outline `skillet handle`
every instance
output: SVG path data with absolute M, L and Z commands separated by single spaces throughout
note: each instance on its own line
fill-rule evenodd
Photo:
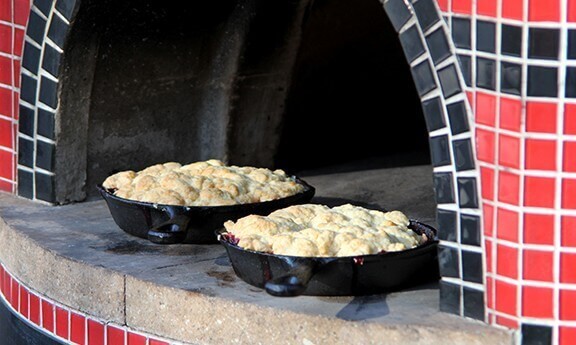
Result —
M 306 289 L 311 278 L 316 270 L 316 264 L 304 264 L 300 265 L 296 264 L 293 268 L 289 270 L 286 274 L 273 279 L 265 283 L 265 289 L 268 294 L 280 297 L 292 297 L 301 295 Z
M 190 220 L 188 216 L 180 214 L 175 214 L 169 211 L 170 219 L 148 230 L 147 237 L 151 242 L 159 244 L 175 244 L 184 242 L 187 236 L 187 228 Z

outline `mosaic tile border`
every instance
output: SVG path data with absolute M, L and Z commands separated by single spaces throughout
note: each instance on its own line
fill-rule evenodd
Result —
M 185 344 L 134 330 L 128 327 L 108 322 L 91 316 L 63 305 L 40 294 L 27 287 L 7 270 L 4 265 L 0 262 L 0 298 L 10 308 L 12 312 L 28 325 L 54 339 L 61 342 L 81 345 L 85 344 L 92 345 L 183 345 Z

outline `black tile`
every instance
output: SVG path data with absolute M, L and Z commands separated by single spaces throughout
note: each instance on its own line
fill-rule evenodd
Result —
M 553 332 L 551 326 L 542 325 L 522 324 L 521 327 L 521 345 L 551 345 L 553 342 Z
M 528 57 L 533 58 L 557 60 L 559 56 L 559 39 L 560 33 L 559 29 L 537 28 L 529 28 L 528 49 Z
M 428 60 L 424 60 L 424 61 L 417 65 L 411 68 L 411 72 L 415 85 L 420 96 L 424 95 L 436 88 L 436 86 L 431 67 L 428 62 Z
M 429 132 L 437 130 L 445 127 L 446 125 L 444 118 L 442 105 L 440 97 L 436 97 L 422 102 L 422 107 L 426 122 L 427 127 Z
M 471 24 L 469 19 L 453 17 L 452 20 L 452 28 L 451 32 L 454 43 L 457 48 L 471 49 Z
M 442 27 L 441 27 L 436 30 L 428 35 L 426 38 L 427 45 L 429 49 L 432 59 L 435 65 L 443 61 L 448 58 L 451 54 L 450 48 L 447 40 L 446 35 Z
M 496 41 L 496 26 L 494 22 L 490 22 L 486 21 L 478 20 L 476 24 L 477 24 L 476 36 L 477 40 L 477 50 L 491 53 L 495 53 Z
M 469 139 L 462 139 L 460 140 L 454 140 L 452 144 L 453 148 L 455 164 L 456 171 L 461 171 L 470 170 L 475 168 L 474 159 L 474 155 L 471 140 Z
M 53 108 L 57 108 L 57 88 L 58 84 L 55 82 L 45 77 L 42 77 L 40 86 L 39 99 L 41 102 Z
M 458 93 L 462 92 L 460 83 L 455 65 L 452 64 L 445 67 L 438 71 L 438 75 L 443 93 L 445 98 L 448 98 Z
M 43 57 L 42 68 L 57 78 L 59 70 L 61 58 L 61 53 L 56 50 L 49 45 L 44 44 L 44 53 Z
M 384 9 L 397 33 L 402 27 L 411 17 L 411 11 L 407 7 L 406 3 L 402 0 L 390 0 L 384 3 Z
M 459 206 L 462 208 L 478 208 L 478 204 L 477 185 L 476 179 L 472 177 L 461 177 L 457 179 L 459 202 Z
M 438 239 L 447 241 L 457 242 L 457 213 L 453 211 L 438 209 L 437 211 L 438 233 Z
M 43 109 L 38 109 L 38 126 L 37 133 L 40 135 L 50 139 L 55 139 L 55 123 L 54 121 L 55 117 L 54 113 L 47 111 Z
M 36 195 L 37 199 L 49 202 L 55 202 L 54 183 L 54 178 L 55 177 L 37 172 L 35 173 Z
M 553 97 L 557 97 L 558 93 L 557 82 L 557 68 L 553 67 L 533 66 L 528 66 L 528 86 L 527 92 L 528 96 Z
M 18 140 L 18 164 L 31 168 L 33 168 L 34 160 L 34 142 L 30 140 L 20 137 Z
M 482 58 L 477 58 L 477 62 L 476 71 L 477 75 L 476 86 L 479 87 L 491 90 L 495 90 L 496 78 L 495 79 L 496 68 L 495 61 L 490 59 Z
M 576 67 L 567 67 L 566 70 L 566 78 L 565 93 L 565 97 L 568 98 L 576 98 Z
M 515 56 L 520 57 L 522 52 L 522 27 L 512 25 L 502 24 L 501 33 L 501 51 L 503 55 Z
M 55 170 L 53 165 L 54 161 L 55 148 L 53 144 L 47 143 L 37 139 L 36 144 L 36 166 L 45 170 L 50 171 Z
M 449 140 L 447 136 L 443 135 L 444 136 L 431 137 L 429 141 L 430 141 L 430 148 L 431 160 L 434 167 L 449 165 L 451 164 L 450 154 L 449 147 Z
M 463 287 L 463 302 L 464 316 L 478 320 L 483 321 L 485 320 L 484 311 L 484 292 L 466 287 Z
M 25 198 L 32 199 L 34 194 L 33 191 L 33 183 L 34 185 L 33 175 L 31 172 L 19 169 L 18 170 L 18 195 Z
M 63 48 L 68 30 L 68 25 L 58 16 L 53 16 L 50 25 L 48 32 L 48 37 L 61 48 Z
M 522 74 L 521 65 L 513 63 L 505 62 L 501 62 L 501 91 L 509 94 L 520 95 L 521 89 L 522 78 Z
M 46 21 L 33 11 L 30 11 L 30 15 L 28 21 L 27 29 L 26 33 L 31 39 L 40 44 L 43 42 L 46 25 Z
M 447 109 L 451 132 L 454 135 L 469 131 L 470 130 L 468 120 L 466 104 L 462 101 L 461 101 L 447 105 Z
M 77 0 L 57 0 L 55 7 L 66 19 L 70 21 L 72 18 L 75 9 L 76 1 Z
M 463 280 L 470 282 L 481 283 L 483 282 L 483 262 L 481 253 L 473 252 L 462 250 L 461 254 L 462 256 L 462 268 Z
M 568 36 L 567 59 L 576 59 L 576 29 L 569 29 L 568 32 Z
M 408 62 L 412 62 L 416 58 L 422 55 L 425 51 L 420 34 L 416 25 L 414 25 L 409 28 L 400 34 L 399 33 L 399 38 L 401 42 L 403 49 L 405 55 Z
M 438 261 L 441 277 L 450 277 L 459 278 L 459 258 L 458 249 L 457 249 L 440 244 L 438 247 Z
M 34 74 L 37 74 L 39 68 L 41 51 L 39 49 L 27 42 L 26 41 L 22 58 L 22 67 Z
M 414 10 L 415 10 L 418 21 L 423 32 L 427 31 L 431 27 L 440 20 L 440 17 L 433 0 L 420 0 L 413 3 Z
M 436 200 L 438 204 L 453 203 L 455 202 L 454 185 L 453 177 L 452 173 L 446 172 L 438 172 L 433 174 L 434 189 L 436 196 Z
M 471 215 L 461 214 L 460 219 L 461 243 L 469 245 L 480 246 L 481 244 L 481 222 L 479 216 Z
M 29 76 L 22 74 L 21 77 L 21 91 L 20 98 L 33 105 L 35 105 L 36 101 L 37 80 Z
M 460 54 L 458 55 L 457 55 L 460 66 L 466 86 L 471 87 L 472 85 L 472 80 L 471 76 L 472 68 L 472 64 L 471 57 L 467 55 L 464 55 Z
M 19 122 L 18 120 L 19 127 L 19 132 L 27 135 L 33 138 L 34 134 L 34 130 L 35 114 L 34 110 L 27 107 L 23 105 L 19 105 Z
M 440 299 L 440 311 L 453 314 L 460 315 L 460 298 L 461 294 L 460 289 L 462 288 L 458 285 L 449 283 L 444 281 L 440 281 L 439 287 Z
M 34 6 L 40 10 L 44 15 L 49 16 L 53 1 L 54 0 L 34 0 Z

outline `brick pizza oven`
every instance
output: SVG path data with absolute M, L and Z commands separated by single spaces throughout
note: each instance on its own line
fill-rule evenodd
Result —
M 220 0 L 186 6 L 148 1 L 44 0 L 0 0 L 0 191 L 56 207 L 97 198 L 94 186 L 115 170 L 133 169 L 168 160 L 186 162 L 217 157 L 232 163 L 297 169 L 310 168 L 312 163 L 335 163 L 329 152 L 352 152 L 347 159 L 392 155 L 402 147 L 425 158 L 432 167 L 439 233 L 440 311 L 516 332 L 520 344 L 576 344 L 576 69 L 576 0 L 438 0 L 292 1 Z M 365 39 L 375 30 L 380 30 L 380 38 Z M 349 8 L 363 8 L 355 18 Z M 321 23 L 334 25 L 334 31 L 323 29 Z M 344 134 L 355 133 L 342 144 Z M 310 156 L 301 155 L 309 146 Z M 322 145 L 333 148 L 316 151 Z

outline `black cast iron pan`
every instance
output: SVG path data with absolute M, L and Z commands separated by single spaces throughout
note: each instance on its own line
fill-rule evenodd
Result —
M 425 233 L 428 241 L 418 247 L 402 251 L 350 257 L 298 257 L 257 252 L 243 249 L 236 245 L 237 241 L 224 230 L 217 231 L 217 236 L 221 244 L 225 246 L 229 258 L 236 275 L 249 284 L 264 289 L 271 295 L 285 297 L 304 295 L 327 296 L 364 295 L 394 291 L 439 279 L 437 256 L 437 230 L 430 226 L 411 219 L 409 227 L 420 234 Z
M 112 191 L 98 185 L 97 187 L 105 201 L 116 224 L 127 233 L 138 237 L 147 239 L 155 243 L 164 244 L 187 243 L 203 244 L 218 243 L 215 230 L 222 228 L 224 222 L 228 220 L 235 221 L 240 218 L 251 214 L 266 215 L 277 209 L 308 202 L 315 195 L 315 188 L 298 178 L 293 177 L 297 183 L 302 184 L 305 188 L 303 192 L 284 198 L 256 203 L 220 206 L 179 206 L 156 204 L 125 199 L 114 195 Z

